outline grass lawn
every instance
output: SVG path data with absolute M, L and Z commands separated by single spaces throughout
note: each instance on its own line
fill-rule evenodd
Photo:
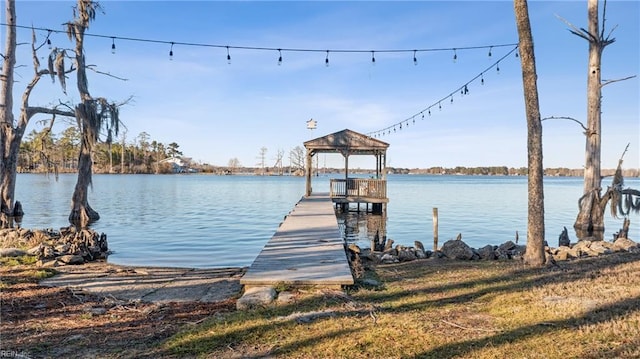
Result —
M 260 358 L 264 357 L 291 358 L 640 358 L 640 254 L 618 253 L 611 255 L 561 262 L 556 267 L 530 268 L 517 261 L 456 261 L 432 259 L 388 265 L 378 265 L 368 276 L 377 276 L 383 285 L 375 288 L 356 286 L 344 292 L 307 290 L 294 290 L 295 302 L 257 310 L 220 313 L 171 337 L 156 348 L 155 355 L 175 357 L 230 358 Z

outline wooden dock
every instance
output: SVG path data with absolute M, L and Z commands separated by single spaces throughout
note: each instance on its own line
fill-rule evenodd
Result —
M 304 197 L 298 202 L 254 261 L 240 281 L 244 286 L 262 286 L 282 284 L 293 285 L 333 286 L 352 285 L 354 281 L 346 255 L 343 239 L 340 234 L 331 198 L 326 194 L 314 194 L 308 197 Z

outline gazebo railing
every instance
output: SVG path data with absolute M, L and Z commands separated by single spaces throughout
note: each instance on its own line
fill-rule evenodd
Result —
M 386 180 L 374 179 L 368 179 L 351 178 L 347 179 L 330 179 L 330 197 L 333 198 L 362 197 L 385 199 L 387 197 L 386 190 Z

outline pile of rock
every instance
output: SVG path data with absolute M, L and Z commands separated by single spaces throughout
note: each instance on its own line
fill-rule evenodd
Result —
M 618 252 L 625 252 L 640 253 L 640 246 L 632 240 L 627 238 L 616 238 L 613 243 L 600 240 L 582 240 L 574 244 L 564 245 L 554 248 L 546 247 L 546 252 L 548 257 L 550 256 L 555 260 L 566 260 L 584 257 L 596 256 Z
M 517 244 L 512 241 L 508 241 L 498 246 L 488 245 L 477 249 L 469 246 L 460 239 L 453 239 L 446 242 L 436 251 L 425 250 L 423 244 L 419 241 L 414 242 L 414 247 L 398 245 L 392 247 L 387 243 L 383 251 L 374 251 L 368 248 L 361 248 L 354 244 L 347 246 L 352 258 L 367 259 L 377 263 L 392 263 L 409 261 L 428 258 L 445 258 L 459 260 L 495 260 L 522 259 L 527 246 Z M 565 260 L 589 256 L 595 256 L 617 252 L 627 252 L 640 253 L 640 247 L 638 243 L 626 238 L 618 238 L 613 242 L 582 240 L 574 244 L 554 248 L 546 246 L 545 250 L 548 260 Z
M 106 233 L 99 233 L 91 229 L 78 229 L 73 226 L 61 228 L 58 232 L 52 229 L 38 230 L 33 230 L 21 228 L 5 229 L 0 230 L 0 237 L 4 244 L 11 243 L 13 247 L 5 248 L 0 252 L 0 256 L 18 256 L 27 255 L 36 256 L 40 266 L 55 266 L 71 264 L 79 264 L 100 259 L 106 259 L 109 253 Z M 29 248 L 24 250 L 19 248 Z

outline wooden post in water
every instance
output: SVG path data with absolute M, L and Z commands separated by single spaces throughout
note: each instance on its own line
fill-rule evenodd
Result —
M 433 249 L 434 253 L 438 248 L 438 208 L 433 208 L 433 237 L 434 235 Z

